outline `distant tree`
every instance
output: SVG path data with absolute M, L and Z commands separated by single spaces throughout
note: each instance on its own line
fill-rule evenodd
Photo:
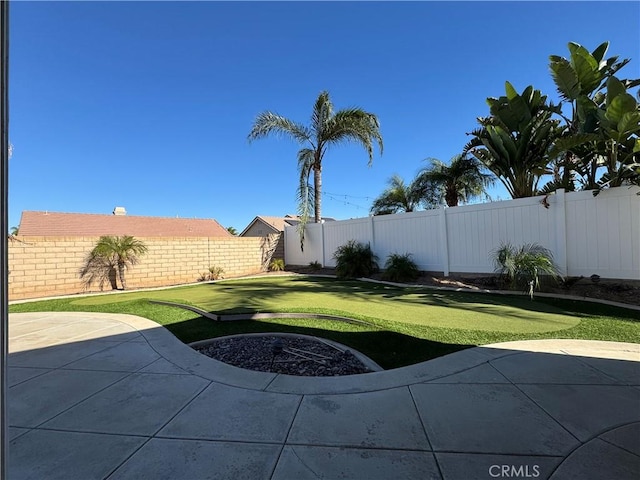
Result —
M 147 253 L 148 249 L 144 242 L 138 240 L 131 236 L 102 236 L 87 257 L 85 263 L 80 273 L 81 278 L 84 278 L 87 285 L 90 285 L 92 281 L 97 280 L 102 284 L 106 280 L 110 280 L 115 289 L 117 286 L 113 277 L 116 271 L 123 290 L 127 289 L 125 274 L 125 270 L 135 265 L 139 262 L 139 257 Z
M 19 233 L 19 227 L 18 227 L 15 226 L 11 228 L 10 233 L 11 236 L 17 236 Z
M 475 198 L 486 194 L 486 189 L 494 183 L 494 178 L 489 174 L 483 172 L 482 165 L 473 158 L 462 155 L 454 156 L 449 165 L 437 159 L 431 159 L 430 166 L 425 168 L 419 173 L 414 182 L 418 191 L 429 192 L 438 197 L 436 204 L 444 202 L 450 207 L 457 206 L 460 202 L 466 203 Z
M 228 228 L 227 226 L 227 231 L 232 235 L 236 236 L 238 235 L 238 231 L 233 226 L 229 226 Z
M 248 136 L 249 142 L 273 134 L 287 135 L 303 146 L 298 153 L 299 186 L 297 194 L 299 202 L 299 214 L 301 220 L 298 226 L 301 238 L 301 247 L 304 237 L 304 228 L 310 216 L 311 207 L 314 209 L 314 219 L 316 223 L 321 222 L 322 162 L 327 149 L 332 146 L 349 142 L 360 144 L 368 153 L 370 165 L 373 159 L 373 144 L 377 143 L 382 154 L 383 145 L 378 118 L 373 114 L 358 108 L 347 108 L 335 112 L 328 92 L 324 91 L 319 94 L 313 108 L 310 126 L 306 126 L 269 111 L 259 114 Z M 313 187 L 308 183 L 312 172 L 314 177 Z
M 411 183 L 405 184 L 404 180 L 398 175 L 394 175 L 388 181 L 388 187 L 375 199 L 369 213 L 376 215 L 380 215 L 411 212 L 423 206 L 434 206 L 438 203 L 432 190 L 424 188 L 423 182 L 418 178 L 414 179 Z

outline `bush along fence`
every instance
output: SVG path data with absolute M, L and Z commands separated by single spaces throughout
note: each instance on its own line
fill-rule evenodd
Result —
M 349 220 L 307 225 L 303 251 L 295 227 L 285 228 L 285 257 L 289 265 L 308 265 L 314 261 L 328 267 L 335 267 L 334 254 L 338 248 L 352 240 L 369 245 L 382 264 L 390 255 L 410 253 L 419 270 L 444 273 L 494 273 L 492 253 L 505 244 L 520 245 L 536 243 L 552 252 L 561 276 L 590 276 L 594 274 L 607 278 L 640 280 L 640 187 L 617 187 L 603 190 L 595 197 L 592 191 L 566 192 L 559 190 L 551 195 L 417 212 L 367 217 Z
M 146 245 L 147 251 L 132 268 L 126 271 L 127 289 L 175 285 L 195 282 L 214 272 L 224 272 L 224 277 L 232 277 L 265 272 L 270 264 L 279 238 L 277 234 L 269 237 L 183 238 L 135 237 Z M 18 237 L 9 241 L 9 300 L 14 300 L 101 290 L 99 281 L 87 286 L 80 275 L 88 255 L 97 244 L 99 237 Z M 112 290 L 112 284 L 108 281 L 101 284 L 104 291 Z

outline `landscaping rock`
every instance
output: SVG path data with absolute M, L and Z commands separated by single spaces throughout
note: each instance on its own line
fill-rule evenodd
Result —
M 300 376 L 335 376 L 367 373 L 371 371 L 352 353 L 348 350 L 342 350 L 320 341 L 286 336 L 266 335 L 264 336 L 255 336 L 223 338 L 205 346 L 193 347 L 199 352 L 212 358 L 238 367 L 257 371 L 277 373 Z M 274 343 L 278 339 L 282 344 L 282 353 L 274 354 Z

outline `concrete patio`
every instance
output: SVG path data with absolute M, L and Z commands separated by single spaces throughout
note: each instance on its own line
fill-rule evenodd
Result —
M 421 479 L 490 479 L 495 478 L 582 479 L 640 479 L 640 344 L 564 340 L 548 340 L 506 343 L 470 349 L 411 367 L 350 377 L 303 378 L 241 370 L 200 355 L 153 322 L 136 316 L 89 313 L 32 313 L 10 315 L 9 395 L 10 479 L 157 479 Z

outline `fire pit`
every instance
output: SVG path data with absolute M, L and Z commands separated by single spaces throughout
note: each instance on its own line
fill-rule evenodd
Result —
M 362 354 L 338 343 L 310 336 L 293 334 L 265 333 L 227 336 L 195 343 L 191 345 L 196 351 L 215 359 L 242 368 L 259 371 L 301 376 L 332 376 L 360 374 L 383 370 L 374 362 Z

